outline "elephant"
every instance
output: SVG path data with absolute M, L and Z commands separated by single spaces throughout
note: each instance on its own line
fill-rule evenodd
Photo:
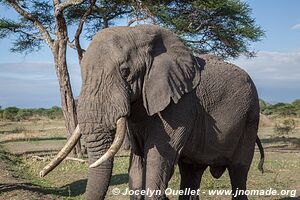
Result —
M 129 188 L 133 190 L 161 190 L 160 194 L 154 196 L 140 195 L 131 196 L 131 199 L 166 199 L 165 190 L 177 164 L 181 176 L 180 189 L 199 189 L 202 175 L 208 166 L 213 177 L 218 178 L 228 169 L 233 191 L 246 189 L 247 175 L 253 158 L 256 142 L 260 150 L 261 158 L 258 169 L 263 170 L 264 154 L 263 149 L 257 134 L 259 121 L 259 101 L 256 87 L 247 73 L 238 67 L 225 61 L 219 57 L 207 54 L 193 55 L 187 46 L 175 34 L 168 30 L 154 25 L 140 25 L 133 27 L 114 27 L 101 30 L 95 35 L 86 51 L 81 63 L 82 85 L 77 107 L 78 119 L 78 125 L 68 142 L 53 160 L 39 174 L 44 176 L 57 166 L 71 150 L 78 139 L 82 136 L 87 147 L 89 167 L 88 178 L 85 195 L 88 200 L 104 199 L 108 188 L 112 173 L 114 155 L 118 152 L 127 133 L 131 148 L 129 170 Z M 181 195 L 178 199 L 199 199 L 197 195 Z M 246 195 L 238 195 L 232 199 L 247 199 Z

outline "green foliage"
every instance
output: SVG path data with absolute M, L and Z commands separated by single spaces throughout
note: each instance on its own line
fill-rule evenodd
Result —
M 63 116 L 61 108 L 57 107 L 58 106 L 53 106 L 52 108 L 47 111 L 47 116 L 51 119 L 62 118 Z
M 158 1 L 144 1 L 116 0 L 112 1 L 104 0 L 102 1 L 96 1 L 96 5 L 92 8 L 92 13 L 86 18 L 83 35 L 87 38 L 91 39 L 98 30 L 112 26 L 116 24 L 121 25 L 119 19 L 128 17 L 130 24 L 145 23 L 154 23 L 168 28 L 172 30 L 180 36 L 190 48 L 199 53 L 213 53 L 225 58 L 230 57 L 236 57 L 242 54 L 253 57 L 254 53 L 250 48 L 250 43 L 258 41 L 264 36 L 263 30 L 255 22 L 254 18 L 251 17 L 251 10 L 247 3 L 237 0 L 214 0 L 172 1 L 168 0 Z M 11 50 L 15 52 L 28 52 L 39 49 L 42 44 L 41 35 L 34 27 L 33 21 L 21 17 L 15 20 L 0 18 L 0 38 L 7 37 L 12 34 L 16 36 Z M 19 5 L 25 10 L 35 17 L 53 37 L 56 30 L 53 3 L 50 1 L 31 0 L 33 1 L 18 1 Z M 79 23 L 81 18 L 90 6 L 90 1 L 85 1 L 81 4 L 69 7 L 64 11 L 65 18 L 70 30 Z M 0 1 L 3 4 L 7 4 L 7 1 Z M 69 38 L 72 38 L 71 33 L 69 30 Z
M 18 32 L 23 27 L 21 23 L 15 22 L 9 19 L 3 18 L 1 18 L 0 21 L 0 38 L 4 38 L 8 36 L 10 33 L 14 32 Z
M 281 121 L 276 122 L 274 128 L 274 132 L 279 135 L 288 135 L 295 130 L 296 126 L 296 124 L 295 120 L 291 118 L 286 118 L 288 119 L 285 119 Z
M 0 121 L 1 119 L 5 120 L 16 121 L 27 120 L 33 117 L 43 117 L 51 119 L 61 119 L 63 118 L 62 109 L 56 106 L 51 107 L 53 108 L 47 109 L 43 108 L 33 109 L 22 109 L 14 107 L 9 107 L 5 109 L 0 109 Z
M 19 110 L 18 108 L 14 107 L 9 107 L 5 109 L 3 113 L 3 118 L 9 120 L 14 120 L 14 118 L 17 114 Z
M 19 18 L 13 20 L 4 18 L 0 18 L 0 39 L 6 37 L 13 35 L 15 36 L 10 50 L 13 52 L 23 53 L 28 53 L 39 50 L 44 43 L 43 42 L 40 32 L 36 29 L 32 20 L 19 16 Z M 53 34 L 55 31 L 53 11 L 53 5 L 48 1 L 33 0 L 31 1 L 18 1 L 21 8 L 27 11 L 41 23 L 50 34 Z M 8 7 L 7 1 L 2 1 L 1 3 Z
M 116 0 L 112 1 L 104 0 L 102 1 L 96 1 L 96 4 L 92 11 L 92 15 L 89 15 L 85 23 L 85 31 L 84 35 L 86 39 L 90 39 L 101 29 L 116 25 L 117 20 L 121 19 L 129 15 L 134 13 L 133 5 L 133 1 L 127 0 Z M 88 0 L 79 5 L 73 6 L 66 9 L 65 14 L 68 25 L 73 25 L 78 24 L 81 18 L 90 5 Z
M 15 119 L 19 121 L 21 120 L 28 119 L 31 115 L 32 117 L 33 113 L 31 109 L 19 109 L 19 110 L 16 116 L 14 116 Z
M 264 100 L 260 99 L 259 100 L 260 112 L 264 112 L 267 107 L 267 104 Z
M 260 40 L 264 35 L 264 31 L 259 26 L 255 24 L 255 20 L 251 16 L 251 10 L 247 3 L 237 0 L 198 0 L 194 1 L 162 1 L 165 3 L 157 3 L 154 1 L 142 1 L 149 7 L 150 11 L 161 25 L 171 29 L 183 38 L 183 40 L 193 49 L 197 52 L 204 53 L 213 53 L 225 58 L 230 57 L 236 57 L 242 54 L 249 56 L 253 56 L 255 52 L 251 51 L 249 48 L 249 44 Z
M 269 115 L 276 115 L 285 117 L 290 116 L 294 116 L 298 114 L 296 113 L 300 113 L 300 107 L 298 107 L 296 106 L 297 102 L 297 100 L 295 101 L 296 103 L 295 105 L 294 102 L 292 104 L 286 103 L 277 103 L 273 105 L 272 104 L 268 104 L 262 100 L 260 100 L 260 111 L 262 114 Z
M 300 99 L 296 99 L 296 100 L 292 102 L 292 105 L 298 110 L 300 110 Z
M 4 110 L 0 110 L 0 119 L 3 119 L 3 114 Z

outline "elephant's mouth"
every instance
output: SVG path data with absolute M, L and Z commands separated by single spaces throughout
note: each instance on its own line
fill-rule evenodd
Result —
M 125 117 L 121 117 L 117 120 L 116 125 L 116 132 L 114 140 L 112 144 L 105 154 L 102 156 L 96 161 L 89 166 L 89 167 L 93 168 L 98 166 L 100 165 L 114 156 L 119 150 L 124 140 L 128 125 L 127 124 L 127 118 Z M 49 164 L 44 167 L 40 172 L 40 177 L 44 177 L 56 167 L 64 160 L 74 147 L 77 142 L 80 138 L 81 136 L 79 127 L 78 124 L 72 135 L 64 146 L 56 156 L 51 160 Z

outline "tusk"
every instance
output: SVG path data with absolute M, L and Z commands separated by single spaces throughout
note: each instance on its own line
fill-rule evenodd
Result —
M 69 154 L 74 147 L 81 136 L 79 126 L 78 124 L 73 133 L 65 145 L 57 155 L 51 160 L 49 164 L 44 167 L 43 170 L 40 171 L 40 177 L 43 177 L 53 170 L 56 166 L 58 166 L 60 162 L 62 162 L 65 157 Z
M 122 117 L 117 120 L 117 124 L 115 138 L 110 148 L 109 148 L 105 154 L 92 164 L 88 167 L 92 168 L 96 167 L 100 165 L 104 162 L 113 157 L 119 150 L 120 149 L 125 137 L 125 134 L 127 130 L 127 121 L 126 117 Z

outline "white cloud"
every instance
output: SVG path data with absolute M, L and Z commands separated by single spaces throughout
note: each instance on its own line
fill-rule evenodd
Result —
M 60 105 L 60 96 L 58 83 L 53 63 L 0 63 L 0 105 L 4 107 L 10 106 L 27 107 L 49 107 L 55 105 Z M 69 69 L 71 80 L 72 88 L 75 96 L 79 95 L 80 84 L 81 86 L 80 70 L 78 65 L 69 64 Z
M 253 77 L 257 79 L 278 80 L 286 81 L 295 80 L 300 81 L 300 52 L 274 52 L 262 51 L 257 54 L 257 57 L 249 59 L 243 57 L 236 60 L 233 62 L 235 63 L 243 68 L 250 73 Z
M 0 64 L 0 78 L 4 78 L 13 79 L 33 81 L 35 80 L 39 81 L 48 80 L 55 80 L 55 73 L 54 68 L 52 63 L 2 63 L 4 64 Z
M 297 30 L 295 29 L 300 29 L 300 23 L 298 24 L 296 24 L 290 28 Z
M 244 57 L 242 57 L 234 61 L 233 62 L 248 72 L 256 84 L 261 96 L 263 96 L 271 91 L 273 92 L 272 96 L 266 97 L 272 100 L 276 99 L 278 101 L 290 101 L 296 98 L 300 98 L 300 51 L 290 52 L 280 52 L 262 51 L 257 54 L 257 57 L 249 59 Z

